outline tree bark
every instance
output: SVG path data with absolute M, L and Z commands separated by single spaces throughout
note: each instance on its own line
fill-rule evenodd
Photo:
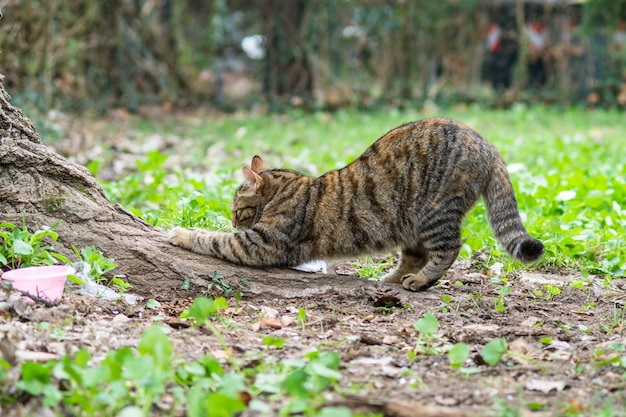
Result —
M 185 280 L 189 280 L 194 293 L 211 288 L 215 273 L 224 277 L 223 281 L 236 286 L 242 278 L 247 280 L 245 291 L 270 297 L 285 297 L 292 298 L 341 292 L 347 295 L 366 290 L 377 283 L 346 276 L 314 275 L 287 269 L 255 269 L 239 266 L 172 246 L 166 241 L 166 231 L 149 225 L 117 205 L 108 201 L 101 187 L 87 169 L 69 161 L 41 143 L 40 137 L 20 109 L 11 105 L 9 96 L 1 82 L 4 76 L 0 75 L 0 219 L 20 226 L 23 220 L 30 231 L 45 225 L 50 226 L 60 220 L 58 228 L 59 239 L 55 244 L 55 251 L 75 260 L 71 245 L 81 248 L 94 245 L 106 256 L 114 259 L 118 266 L 116 273 L 124 274 L 133 287 L 132 291 L 146 297 L 168 299 L 191 295 L 179 289 Z
M 262 31 L 266 39 L 266 52 L 263 85 L 264 91 L 270 103 L 284 102 L 295 97 L 305 100 L 311 100 L 313 89 L 313 75 L 306 49 L 301 34 L 301 28 L 306 10 L 306 1 L 302 0 L 293 1 L 271 0 L 261 0 Z

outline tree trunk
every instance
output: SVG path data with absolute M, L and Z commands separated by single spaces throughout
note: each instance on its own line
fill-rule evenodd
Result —
M 296 98 L 306 101 L 311 99 L 313 87 L 313 75 L 301 32 L 301 28 L 306 10 L 306 1 L 300 0 L 295 1 L 269 0 L 261 0 L 262 29 L 266 39 L 266 48 L 265 67 L 263 85 L 264 92 L 271 103 L 284 102 Z
M 169 244 L 166 239 L 166 231 L 152 226 L 107 200 L 101 187 L 86 168 L 70 162 L 42 144 L 31 123 L 18 108 L 13 107 L 2 83 L 3 77 L 0 73 L 0 219 L 20 226 L 23 220 L 30 231 L 45 225 L 50 226 L 60 220 L 58 228 L 59 239 L 55 244 L 55 250 L 75 260 L 71 244 L 79 248 L 95 246 L 106 256 L 114 259 L 118 266 L 115 272 L 124 274 L 133 287 L 132 291 L 146 297 L 165 299 L 191 295 L 211 287 L 215 273 L 224 277 L 224 281 L 235 287 L 242 278 L 247 280 L 245 291 L 270 297 L 285 297 L 292 298 L 341 292 L 347 295 L 362 291 L 376 283 L 350 277 L 312 275 L 289 269 L 254 269 L 239 266 L 213 258 L 196 254 Z M 179 289 L 186 278 L 194 291 L 190 294 Z

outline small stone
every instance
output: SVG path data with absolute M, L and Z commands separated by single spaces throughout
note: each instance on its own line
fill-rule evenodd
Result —
M 115 323 L 125 323 L 131 320 L 129 318 L 123 314 L 117 314 L 117 315 L 113 317 L 112 322 Z

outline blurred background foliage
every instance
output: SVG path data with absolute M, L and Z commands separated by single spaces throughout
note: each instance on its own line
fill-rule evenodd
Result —
M 0 72 L 6 76 L 4 83 L 19 105 L 42 110 L 101 113 L 116 107 L 135 112 L 146 105 L 180 108 L 205 105 L 227 110 L 264 106 L 272 111 L 294 106 L 321 109 L 420 106 L 427 102 L 480 102 L 501 107 L 520 101 L 619 107 L 626 107 L 626 0 L 462 0 L 433 1 L 421 0 L 145 0 L 0 0 L 3 17 L 0 21 Z

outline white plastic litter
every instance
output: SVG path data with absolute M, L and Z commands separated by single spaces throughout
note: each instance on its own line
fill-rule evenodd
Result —
M 327 275 L 327 265 L 325 261 L 321 260 L 311 260 L 313 261 L 306 262 L 297 266 L 292 267 L 291 269 L 299 270 L 300 271 L 312 273 L 316 273 L 320 272 Z
M 134 305 L 142 298 L 136 294 L 128 293 L 120 294 L 113 289 L 97 283 L 92 279 L 89 276 L 90 265 L 82 260 L 73 264 L 76 274 L 85 284 L 80 285 L 76 284 L 66 279 L 66 289 L 67 291 L 96 298 L 108 300 L 117 300 L 122 298 L 130 305 Z

